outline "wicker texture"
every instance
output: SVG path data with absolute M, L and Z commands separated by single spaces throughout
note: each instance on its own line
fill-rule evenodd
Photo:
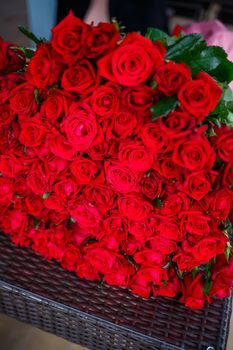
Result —
M 214 304 L 208 306 L 203 310 L 192 311 L 179 304 L 177 301 L 163 298 L 144 300 L 123 289 L 105 285 L 101 286 L 97 283 L 79 279 L 75 275 L 64 270 L 57 263 L 45 261 L 42 257 L 28 249 L 15 247 L 7 237 L 0 233 L 0 311 L 18 319 L 92 349 L 113 350 L 117 349 L 152 350 L 162 349 L 167 350 L 202 350 L 206 349 L 225 350 L 231 311 L 231 303 L 229 299 L 218 301 Z

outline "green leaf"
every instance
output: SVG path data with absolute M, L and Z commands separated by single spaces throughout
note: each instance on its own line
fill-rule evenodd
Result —
M 72 217 L 70 217 L 70 222 L 71 224 L 75 224 L 76 222 L 76 220 Z
M 0 177 L 4 176 L 3 175 L 1 171 L 0 173 Z
M 37 103 L 39 106 L 41 103 L 40 97 L 38 89 L 35 89 L 34 91 L 34 95 Z
M 176 96 L 169 96 L 171 97 L 166 97 L 160 100 L 159 102 L 152 106 L 151 110 L 152 114 L 151 119 L 154 120 L 160 117 L 165 116 L 170 112 L 174 110 L 176 107 L 178 103 L 178 100 Z
M 51 194 L 51 192 L 45 192 L 42 197 L 44 200 L 48 198 Z
M 194 267 L 191 271 L 192 277 L 194 279 L 198 273 L 199 272 L 199 268 L 198 267 Z
M 19 31 L 22 33 L 31 40 L 37 44 L 41 43 L 42 41 L 43 43 L 43 39 L 39 38 L 31 32 L 26 28 L 23 26 L 18 26 Z
M 126 27 L 122 25 L 121 21 L 119 21 L 115 18 L 117 17 L 113 17 L 112 19 L 111 17 L 111 22 L 114 24 L 116 28 L 123 37 L 125 34 L 125 29 Z
M 163 204 L 160 198 L 156 197 L 158 198 L 155 198 L 153 202 L 154 206 L 159 207 L 159 208 L 163 207 Z
M 170 261 L 166 263 L 167 264 L 162 267 L 164 269 L 168 269 L 172 264 L 172 262 Z
M 226 103 L 226 105 L 227 109 L 231 112 L 233 112 L 233 100 Z
M 190 63 L 190 65 L 193 75 L 195 75 L 200 72 L 204 71 L 208 73 L 212 72 L 215 69 L 222 63 L 222 61 L 226 59 L 227 55 L 223 49 L 217 46 L 209 46 L 196 55 L 194 54 L 193 60 Z
M 34 217 L 33 220 L 34 224 L 34 228 L 37 230 L 39 225 L 39 221 L 38 218 Z
M 212 76 L 216 77 L 217 80 L 221 82 L 226 82 L 228 83 L 232 81 L 233 79 L 233 62 L 232 62 L 227 59 L 223 59 L 216 69 L 214 69 L 211 73 Z
M 228 241 L 227 246 L 227 247 L 224 252 L 227 262 L 229 262 L 230 254 L 231 256 L 231 251 L 232 247 L 230 243 Z
M 206 296 L 208 296 L 212 287 L 213 284 L 211 280 L 207 279 L 204 284 L 203 289 L 203 294 Z
M 153 42 L 154 42 L 158 40 L 162 42 L 165 46 L 170 46 L 174 44 L 178 39 L 179 38 L 174 37 L 170 37 L 169 35 L 162 31 L 156 28 L 148 28 L 145 37 Z
M 59 83 L 57 83 L 55 84 L 50 87 L 49 88 L 48 90 L 50 91 L 56 88 L 59 88 Z
M 193 53 L 197 54 L 197 52 L 201 52 L 206 46 L 206 42 L 201 38 L 203 37 L 199 34 L 195 33 L 193 34 L 187 35 L 178 39 L 175 44 L 168 48 L 165 58 L 168 60 L 172 60 L 176 62 L 186 62 L 188 63 Z

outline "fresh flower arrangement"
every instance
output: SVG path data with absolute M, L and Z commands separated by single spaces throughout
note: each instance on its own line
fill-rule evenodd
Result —
M 0 228 L 19 246 L 28 246 L 48 259 L 55 259 L 65 268 L 81 277 L 131 289 L 133 293 L 143 297 L 156 296 L 176 297 L 189 308 L 201 308 L 215 299 L 229 296 L 233 280 L 233 262 L 231 241 L 231 221 L 233 198 L 233 100 L 228 84 L 233 78 L 233 65 L 221 47 L 208 46 L 199 34 L 170 36 L 156 29 L 149 29 L 145 37 L 137 33 L 124 34 L 116 21 L 110 24 L 87 25 L 71 13 L 53 29 L 50 43 L 38 38 L 24 28 L 20 29 L 38 44 L 35 51 L 0 41 Z

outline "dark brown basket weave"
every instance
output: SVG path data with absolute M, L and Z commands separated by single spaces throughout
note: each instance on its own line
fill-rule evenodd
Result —
M 10 243 L 9 238 L 0 233 L 0 312 L 4 313 L 15 318 L 89 348 L 97 350 L 114 350 L 118 349 L 137 350 L 177 350 L 181 349 L 190 350 L 223 350 L 226 346 L 231 308 L 231 299 L 218 301 L 213 305 L 207 307 L 203 310 L 192 311 L 179 304 L 177 301 L 163 298 L 144 300 L 139 297 L 131 295 L 129 291 L 119 288 L 99 284 L 85 280 L 78 279 L 74 274 L 67 272 L 54 262 L 48 262 L 30 250 L 19 248 Z

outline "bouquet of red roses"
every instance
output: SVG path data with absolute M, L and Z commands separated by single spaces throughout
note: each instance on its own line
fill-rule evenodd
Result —
M 233 198 L 233 100 L 228 84 L 233 78 L 233 65 L 221 47 L 208 46 L 199 34 L 183 35 L 171 37 L 156 29 L 149 29 L 145 37 L 137 33 L 124 34 L 118 23 L 100 23 L 96 26 L 86 24 L 71 13 L 53 29 L 51 42 L 36 37 L 25 29 L 20 29 L 38 44 L 35 51 L 0 41 L 0 228 L 17 244 L 30 247 L 48 259 L 55 259 L 66 269 L 74 272 L 80 277 L 104 282 L 126 288 L 143 297 L 156 296 L 178 297 L 189 308 L 203 308 L 205 301 L 210 303 L 217 297 L 225 297 L 229 295 L 233 280 L 233 262 L 231 240 L 231 221 Z

